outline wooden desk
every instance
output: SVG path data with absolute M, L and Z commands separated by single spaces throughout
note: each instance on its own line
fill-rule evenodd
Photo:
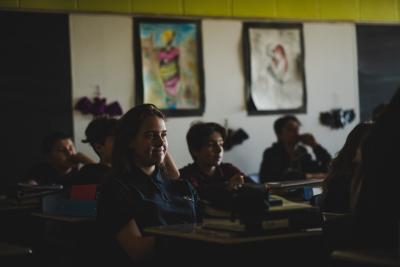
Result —
M 238 222 L 232 222 L 225 220 L 206 219 L 203 224 L 192 224 L 176 225 L 152 227 L 146 228 L 145 232 L 152 235 L 186 239 L 191 240 L 203 241 L 217 244 L 228 245 L 251 243 L 262 241 L 286 240 L 298 238 L 317 237 L 321 237 L 322 233 L 322 229 L 320 228 L 305 229 L 300 231 L 282 233 L 271 233 L 249 234 L 245 232 L 243 227 L 240 231 L 240 226 Z M 223 228 L 213 230 L 209 225 L 218 225 L 218 224 L 227 226 L 226 230 L 222 230 Z M 239 226 L 236 230 L 231 227 L 232 231 L 228 227 L 233 225 Z
M 194 266 L 243 266 L 259 264 L 266 266 L 272 264 L 271 266 L 292 266 L 294 265 L 321 266 L 325 260 L 322 243 L 322 231 L 320 228 L 316 229 L 305 229 L 301 231 L 297 231 L 282 233 L 270 233 L 250 234 L 243 231 L 241 232 L 208 229 L 205 225 L 216 222 L 210 220 L 205 220 L 203 224 L 197 225 L 177 225 L 154 227 L 149 227 L 144 230 L 145 234 L 156 236 L 157 244 L 163 244 L 161 250 L 166 250 L 172 265 L 175 264 L 189 265 L 194 262 Z
M 318 178 L 307 178 L 309 179 L 297 180 L 292 180 L 277 182 L 267 182 L 266 184 L 269 188 L 274 189 L 290 189 L 306 187 L 318 187 L 322 186 L 324 179 Z
M 26 256 L 32 254 L 32 250 L 29 248 L 11 244 L 7 243 L 0 242 L 0 258 L 3 259 L 7 257 Z
M 332 261 L 334 262 L 334 266 L 365 266 L 374 267 L 372 266 L 381 267 L 400 267 L 400 258 L 399 251 L 394 249 L 392 250 L 386 249 L 360 249 L 358 250 L 337 250 L 332 252 L 331 257 Z
M 32 214 L 31 212 L 31 216 L 42 219 L 60 222 L 67 223 L 78 223 L 95 222 L 96 218 L 93 216 L 85 217 L 71 216 L 58 214 L 50 213 L 37 212 L 33 212 Z
M 280 196 L 272 195 L 271 198 L 282 201 L 282 205 L 272 206 L 269 209 L 265 214 L 266 219 L 263 223 L 263 229 L 291 228 L 293 230 L 298 230 L 306 228 L 311 228 L 322 227 L 322 216 L 319 210 L 309 204 L 303 203 L 299 203 L 290 201 Z M 205 210 L 205 217 L 209 219 L 231 219 L 231 212 L 223 210 L 212 208 L 214 207 L 207 206 Z

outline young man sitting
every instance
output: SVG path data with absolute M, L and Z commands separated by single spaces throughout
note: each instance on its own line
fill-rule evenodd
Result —
M 45 155 L 46 161 L 38 164 L 29 170 L 24 179 L 25 182 L 34 185 L 58 184 L 69 185 L 76 183 L 78 178 L 77 175 L 78 169 L 80 164 L 87 165 L 95 162 L 87 156 L 77 151 L 70 135 L 62 132 L 55 132 L 45 137 L 42 143 L 42 153 Z
M 210 202 L 211 205 L 221 208 L 230 209 L 232 204 L 232 198 L 235 191 L 242 186 L 245 182 L 252 183 L 252 180 L 244 175 L 238 168 L 231 164 L 227 163 L 222 163 L 224 148 L 224 140 L 226 136 L 225 128 L 216 123 L 208 122 L 210 123 L 197 123 L 190 128 L 186 136 L 188 147 L 194 162 L 180 169 L 181 178 L 189 180 L 196 189 L 201 199 Z

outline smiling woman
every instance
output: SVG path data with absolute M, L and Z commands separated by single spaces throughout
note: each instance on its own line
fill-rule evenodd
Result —
M 167 156 L 167 131 L 163 114 L 153 104 L 143 104 L 133 108 L 122 117 L 119 124 L 117 134 L 114 141 L 112 167 L 113 176 L 104 186 L 98 200 L 98 220 L 107 240 L 103 243 L 112 246 L 106 248 L 110 263 L 119 262 L 118 266 L 131 266 L 132 262 L 141 263 L 152 261 L 158 257 L 151 257 L 156 252 L 155 238 L 142 235 L 143 229 L 150 226 L 190 223 L 197 223 L 197 197 L 195 191 L 188 182 L 171 178 L 163 166 Z

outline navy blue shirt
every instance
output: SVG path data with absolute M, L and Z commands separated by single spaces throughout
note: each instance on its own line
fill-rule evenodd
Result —
M 116 236 L 123 227 L 128 224 L 130 220 L 134 219 L 143 235 L 143 229 L 150 226 L 156 226 L 189 223 L 196 223 L 197 219 L 197 196 L 195 191 L 187 181 L 164 178 L 158 169 L 149 177 L 138 168 L 134 168 L 132 171 L 123 177 L 114 177 L 109 179 L 107 183 L 103 185 L 103 189 L 98 199 L 97 216 L 101 231 L 106 237 L 106 241 L 112 246 L 110 254 L 118 254 L 123 257 L 127 256 L 118 245 L 116 241 Z M 115 259 L 118 261 L 122 259 Z

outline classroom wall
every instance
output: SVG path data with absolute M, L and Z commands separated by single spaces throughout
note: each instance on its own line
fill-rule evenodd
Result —
M 225 154 L 225 161 L 233 163 L 247 173 L 258 172 L 263 150 L 276 140 L 271 126 L 278 115 L 248 116 L 245 109 L 243 64 L 241 48 L 241 27 L 242 21 L 225 19 L 202 19 L 206 104 L 204 117 L 170 118 L 167 122 L 170 150 L 180 168 L 191 161 L 185 142 L 185 135 L 191 122 L 198 120 L 218 122 L 234 129 L 243 128 L 251 137 Z M 351 23 L 325 23 L 309 22 L 304 24 L 305 59 L 307 92 L 307 113 L 298 116 L 302 123 L 302 131 L 310 131 L 333 155 L 343 144 L 346 136 L 358 121 L 358 117 L 353 123 L 340 130 L 333 130 L 318 123 L 319 112 L 341 107 L 345 109 L 354 108 L 359 115 L 355 25 Z M 81 96 L 94 96 L 96 84 L 100 86 L 102 95 L 110 101 L 120 101 L 125 111 L 134 104 L 134 83 L 132 34 L 133 28 L 131 16 L 114 15 L 71 14 L 70 21 L 73 97 L 74 103 Z M 95 157 L 89 146 L 80 142 L 84 137 L 84 129 L 91 119 L 74 111 L 74 133 L 78 149 Z
M 155 14 L 189 16 L 209 16 L 247 18 L 291 19 L 302 20 L 342 20 L 364 22 L 400 22 L 400 0 L 95 0 L 0 0 L 0 8 L 4 8 L 20 10 L 35 10 L 78 12 L 106 12 L 130 14 Z

